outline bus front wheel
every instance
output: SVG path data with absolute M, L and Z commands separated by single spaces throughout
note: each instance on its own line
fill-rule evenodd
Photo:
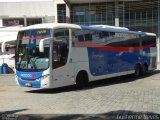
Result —
M 76 84 L 79 89 L 82 89 L 87 86 L 88 82 L 88 76 L 86 72 L 84 71 L 80 71 L 82 72 L 79 72 L 76 78 Z

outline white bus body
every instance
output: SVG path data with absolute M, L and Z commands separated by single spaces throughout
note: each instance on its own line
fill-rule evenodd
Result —
M 135 75 L 143 74 L 149 70 L 156 69 L 156 51 L 152 49 L 156 49 L 155 42 L 156 36 L 152 34 L 152 35 L 142 32 L 138 32 L 115 28 L 104 28 L 83 26 L 71 24 L 51 24 L 46 24 L 33 25 L 23 29 L 19 32 L 16 47 L 16 80 L 19 85 L 23 87 L 44 88 L 54 88 L 77 84 L 78 86 L 82 86 L 88 82 L 92 81 L 124 75 L 135 73 Z M 95 39 L 100 42 L 94 42 Z M 148 38 L 151 39 L 153 40 L 148 40 Z

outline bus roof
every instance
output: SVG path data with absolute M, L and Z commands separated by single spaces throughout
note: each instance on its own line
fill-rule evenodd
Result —
M 144 32 L 138 31 L 131 31 L 127 28 L 116 27 L 112 26 L 105 26 L 101 27 L 99 25 L 88 26 L 80 25 L 73 24 L 63 23 L 44 23 L 42 24 L 38 24 L 25 27 L 20 30 L 24 31 L 22 30 L 35 29 L 50 28 L 56 28 L 54 29 L 63 28 L 73 28 L 77 29 L 90 30 L 104 31 L 113 32 L 124 33 L 131 34 L 146 35 L 150 35 L 154 36 L 157 34 Z M 100 27 L 96 27 L 98 26 Z
M 21 30 L 35 29 L 49 28 L 72 28 L 81 29 L 79 25 L 73 24 L 59 23 L 45 23 L 41 24 L 37 24 L 25 27 L 22 29 Z
M 146 35 L 155 36 L 157 35 L 154 33 L 150 33 L 146 32 Z
M 130 30 L 128 28 L 124 27 L 120 27 L 107 25 L 91 25 L 91 27 L 95 27 L 108 28 L 121 29 L 126 30 Z
M 93 27 L 85 26 L 81 26 L 82 29 L 91 30 L 105 31 L 111 32 L 124 33 L 131 34 L 135 34 L 142 35 L 140 34 L 146 35 L 146 33 L 144 32 L 132 31 L 124 29 L 110 28 L 109 27 L 107 28 L 96 27 L 92 26 Z

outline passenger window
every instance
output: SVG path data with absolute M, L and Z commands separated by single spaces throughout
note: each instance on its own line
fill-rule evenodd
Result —
M 142 36 L 142 44 L 143 46 L 148 45 L 155 44 L 154 47 L 156 46 L 156 36 L 151 36 L 145 35 L 147 36 Z
M 92 37 L 93 31 L 88 30 L 84 30 L 74 29 L 72 31 L 73 35 L 72 33 L 72 45 L 75 46 L 82 47 L 84 46 L 78 43 L 80 42 L 84 42 L 91 43 L 93 39 Z
M 54 33 L 55 41 L 53 43 L 53 69 L 63 66 L 67 63 L 69 48 L 69 29 L 57 29 L 57 31 L 56 29 Z

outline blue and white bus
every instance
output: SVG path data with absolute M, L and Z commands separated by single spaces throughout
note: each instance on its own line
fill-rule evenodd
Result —
M 19 31 L 16 44 L 15 58 L 16 80 L 19 85 L 23 87 L 44 88 L 54 88 L 76 84 L 77 86 L 81 87 L 87 84 L 88 82 L 102 79 L 125 75 L 130 74 L 134 74 L 137 76 L 144 74 L 148 71 L 156 69 L 157 61 L 156 35 L 152 33 L 138 32 L 127 29 L 123 29 L 114 27 L 109 27 L 85 26 L 70 24 L 57 24 L 47 23 L 43 24 L 34 25 L 26 27 Z

